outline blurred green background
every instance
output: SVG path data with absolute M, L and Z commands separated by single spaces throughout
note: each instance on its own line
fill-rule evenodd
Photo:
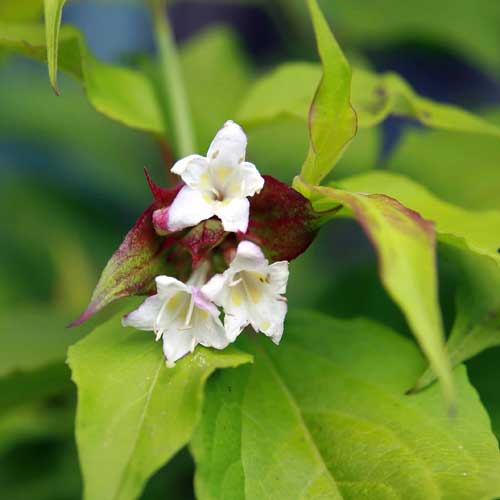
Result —
M 11 500 L 67 500 L 81 498 L 81 487 L 73 431 L 76 396 L 65 361 L 66 348 L 92 328 L 90 324 L 70 331 L 64 327 L 83 310 L 104 264 L 151 197 L 141 171 L 146 164 L 157 183 L 168 183 L 167 164 L 157 139 L 110 121 L 90 107 L 80 83 L 60 74 L 61 97 L 56 97 L 49 86 L 45 65 L 0 54 L 0 498 Z M 425 97 L 457 104 L 500 124 L 500 4 L 491 0 L 422 0 L 414 3 L 395 0 L 327 0 L 321 4 L 340 43 L 349 58 L 381 71 L 397 70 Z M 283 61 L 317 60 L 307 9 L 302 0 L 172 2 L 169 12 L 181 50 L 182 66 L 195 124 L 198 152 L 204 153 L 213 135 L 226 119 L 234 118 L 245 94 L 258 77 Z M 426 130 L 407 120 L 390 118 L 378 128 L 362 130 L 334 173 L 336 178 L 377 167 L 400 172 L 423 184 L 441 198 L 470 209 L 500 208 L 500 175 L 500 142 L 493 138 Z M 341 317 L 364 315 L 380 320 L 407 335 L 407 324 L 378 282 L 375 257 L 361 231 L 351 221 L 339 220 L 324 228 L 308 252 L 292 264 L 288 295 L 290 308 L 313 307 Z M 154 47 L 148 11 L 142 1 L 72 1 L 65 8 L 63 22 L 74 24 L 85 33 L 90 50 L 101 60 L 152 70 Z M 306 122 L 285 118 L 249 130 L 248 158 L 262 171 L 289 183 L 300 168 L 308 143 Z M 192 461 L 185 450 L 151 480 L 142 499 L 184 499 L 192 497 Z M 498 436 L 500 429 L 500 401 L 493 381 L 499 376 L 498 349 L 492 349 L 469 362 L 470 375 L 490 413 Z M 440 266 L 441 301 L 447 329 L 453 321 L 455 280 L 451 278 L 453 267 L 444 254 Z

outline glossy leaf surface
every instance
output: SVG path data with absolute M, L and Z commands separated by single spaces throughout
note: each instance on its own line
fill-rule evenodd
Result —
M 154 342 L 153 334 L 121 327 L 120 318 L 116 317 L 71 348 L 69 352 L 69 362 L 78 391 L 77 429 L 76 434 L 84 480 L 84 498 L 88 500 L 131 500 L 138 497 L 149 477 L 188 442 L 199 415 L 203 398 L 203 387 L 208 376 L 217 368 L 234 366 L 251 361 L 250 356 L 232 349 L 217 351 L 200 348 L 182 360 L 173 368 L 167 368 L 161 346 Z
M 254 353 L 254 365 L 225 371 L 209 382 L 203 416 L 192 444 L 197 467 L 195 487 L 199 500 L 240 499 L 253 500 L 264 498 L 293 500 L 297 499 L 388 500 L 403 498 L 410 500 L 447 500 L 494 499 L 500 492 L 500 456 L 496 440 L 491 432 L 488 418 L 462 367 L 456 370 L 453 378 L 458 391 L 458 414 L 451 420 L 436 386 L 415 396 L 406 396 L 404 391 L 424 366 L 424 361 L 414 345 L 386 327 L 367 320 L 339 320 L 312 312 L 290 314 L 282 344 L 277 348 L 263 338 L 246 339 L 245 347 Z

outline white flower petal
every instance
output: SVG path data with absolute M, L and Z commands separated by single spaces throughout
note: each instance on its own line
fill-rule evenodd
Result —
M 226 334 L 230 342 L 234 342 L 246 326 L 250 324 L 247 313 L 245 314 L 244 310 L 240 308 L 233 308 L 230 314 L 227 310 L 224 319 L 224 325 L 226 332 Z
M 158 295 L 163 299 L 167 299 L 177 292 L 182 291 L 188 291 L 187 286 L 183 283 L 175 278 L 163 275 L 155 277 L 156 286 Z
M 268 262 L 259 246 L 249 241 L 243 241 L 238 244 L 236 255 L 232 262 L 230 267 L 233 272 L 238 272 L 242 270 L 252 270 L 257 271 L 268 267 Z
M 235 198 L 225 203 L 220 203 L 215 206 L 215 214 L 219 217 L 222 222 L 223 227 L 225 231 L 245 233 L 247 231 L 249 219 L 249 209 L 250 205 L 248 199 L 244 198 Z
M 288 262 L 282 261 L 269 265 L 261 249 L 254 243 L 247 241 L 243 241 L 238 246 L 235 257 L 226 271 L 221 275 L 216 275 L 206 286 L 206 295 L 224 308 L 225 316 L 224 322 L 227 335 L 232 342 L 248 324 L 257 332 L 260 331 L 270 337 L 276 344 L 280 342 L 283 332 L 284 321 L 287 311 L 286 299 L 282 295 L 286 290 L 288 275 Z
M 282 294 L 286 293 L 287 283 L 289 276 L 288 261 L 280 261 L 274 263 L 270 265 L 268 271 L 270 284 L 276 294 Z
M 263 187 L 265 182 L 263 177 L 262 177 L 254 164 L 248 162 L 244 162 L 240 165 L 238 173 L 240 178 L 239 187 L 239 196 L 244 197 L 250 197 L 257 193 L 261 191 Z
M 190 155 L 178 161 L 174 165 L 171 170 L 174 173 L 181 176 L 182 180 L 189 186 L 193 188 L 204 189 L 208 188 L 208 162 L 205 157 L 198 155 Z
M 272 339 L 275 344 L 279 344 L 283 334 L 284 328 L 284 322 L 287 311 L 287 306 L 286 302 L 279 300 L 269 300 L 259 306 L 258 311 L 258 330 L 259 330 Z
M 232 121 L 227 121 L 222 128 L 218 131 L 207 152 L 207 158 L 210 163 L 214 165 L 219 165 L 229 167 L 235 167 L 244 161 L 246 152 L 247 138 L 242 128 L 237 124 Z
M 147 298 L 137 309 L 126 315 L 122 319 L 122 326 L 130 326 L 140 330 L 150 331 L 154 329 L 155 320 L 160 310 L 164 304 L 164 299 L 157 294 Z
M 226 331 L 220 319 L 211 315 L 208 318 L 203 315 L 202 311 L 198 311 L 194 320 L 193 328 L 194 330 L 194 335 L 200 344 L 206 347 L 212 347 L 218 349 L 224 349 L 228 345 L 230 341 L 226 333 Z
M 195 306 L 199 309 L 206 312 L 215 318 L 219 317 L 220 313 L 216 306 L 197 288 L 193 288 L 191 293 L 194 301 Z
M 213 204 L 207 200 L 203 193 L 186 185 L 178 193 L 169 209 L 167 226 L 170 231 L 176 231 L 197 225 L 201 221 L 211 218 L 214 214 Z
M 228 279 L 228 275 L 227 272 L 223 274 L 217 274 L 212 277 L 201 289 L 202 294 L 206 296 L 206 297 L 220 306 L 222 297 L 227 291 L 226 287 Z
M 178 360 L 194 350 L 197 342 L 191 330 L 183 330 L 178 328 L 183 325 L 177 323 L 170 326 L 169 330 L 163 334 L 163 351 L 167 361 L 167 365 L 172 366 Z

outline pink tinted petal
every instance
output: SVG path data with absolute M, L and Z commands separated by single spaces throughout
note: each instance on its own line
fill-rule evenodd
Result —
M 200 290 L 196 288 L 192 288 L 191 292 L 194 300 L 195 306 L 200 309 L 207 311 L 211 315 L 216 318 L 218 318 L 220 314 L 219 310 L 217 308 Z

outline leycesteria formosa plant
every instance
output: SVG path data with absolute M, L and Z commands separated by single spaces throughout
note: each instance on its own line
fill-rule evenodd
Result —
M 154 332 L 155 338 L 163 341 L 163 349 L 168 366 L 175 366 L 176 361 L 195 349 L 197 344 L 222 350 L 235 340 L 245 327 L 249 325 L 279 343 L 287 310 L 285 294 L 288 278 L 288 261 L 300 255 L 313 240 L 320 218 L 308 200 L 288 186 L 271 177 L 262 177 L 254 165 L 245 161 L 247 138 L 242 128 L 233 121 L 227 121 L 214 138 L 205 157 L 191 155 L 176 162 L 170 170 L 181 177 L 179 185 L 169 190 L 158 187 L 148 177 L 154 201 L 140 217 L 106 267 L 88 308 L 73 325 L 79 324 L 116 298 L 137 294 L 154 293 L 136 310 L 124 317 L 123 325 Z M 274 263 L 269 264 L 265 252 Z
M 78 30 L 60 24 L 64 0 L 44 0 L 45 27 L 0 22 L 0 48 L 48 62 L 50 80 L 57 93 L 57 67 L 81 80 L 91 105 L 109 118 L 160 139 L 174 155 L 167 164 L 173 182 L 166 188 L 145 173 L 152 199 L 106 265 L 85 311 L 71 325 L 99 325 L 69 350 L 68 360 L 78 392 L 76 437 L 86 500 L 136 500 L 150 477 L 187 445 L 196 465 L 194 488 L 198 499 L 346 500 L 491 500 L 500 496 L 500 453 L 488 416 L 461 363 L 500 342 L 500 213 L 495 209 L 476 211 L 445 201 L 419 183 L 393 170 L 371 169 L 366 165 L 331 177 L 332 168 L 349 157 L 349 147 L 392 114 L 432 128 L 499 139 L 499 128 L 460 109 L 421 97 L 396 73 L 376 74 L 366 67 L 350 67 L 316 1 L 307 0 L 321 63 L 286 63 L 255 81 L 238 107 L 210 124 L 212 141 L 205 156 L 196 144 L 189 94 L 163 0 L 149 0 L 158 51 L 158 64 L 147 72 L 108 64 L 93 58 Z M 324 224 L 340 217 L 354 219 L 374 248 L 381 285 L 402 314 L 394 323 L 404 323 L 416 342 L 388 327 L 392 323 L 363 318 L 337 318 L 309 310 L 299 311 L 287 306 L 287 285 L 298 280 L 293 261 L 307 250 Z M 283 118 L 297 121 L 309 132 L 306 159 L 293 158 L 290 168 L 296 175 L 291 186 L 265 173 L 267 166 L 247 155 L 247 134 L 262 124 L 280 124 Z M 439 298 L 438 259 L 455 269 L 458 283 L 455 320 L 446 338 Z M 100 311 L 119 299 L 138 296 L 137 303 L 105 323 Z M 353 277 L 327 297 L 334 304 L 347 288 L 356 290 L 356 306 L 364 297 L 366 282 Z M 325 274 L 337 263 L 323 254 Z M 208 68 L 228 79 L 231 71 Z M 193 74 L 202 74 L 199 61 Z M 299 278 L 314 281 L 317 274 Z

